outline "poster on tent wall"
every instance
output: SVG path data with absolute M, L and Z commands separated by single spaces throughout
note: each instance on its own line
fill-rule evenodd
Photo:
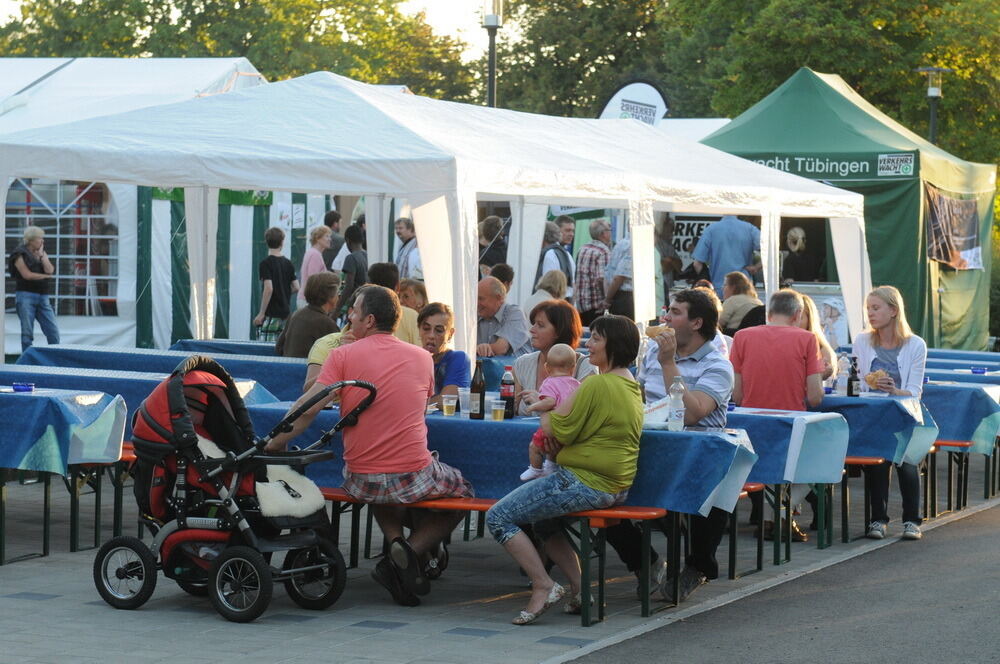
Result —
M 667 99 L 653 83 L 642 81 L 636 81 L 627 84 L 617 90 L 606 103 L 598 119 L 635 119 L 655 127 L 668 111 Z
M 672 238 L 672 243 L 682 263 L 682 268 L 688 267 L 692 261 L 692 254 L 697 243 L 705 229 L 721 217 L 718 216 L 687 215 L 674 213 L 672 216 L 674 220 L 674 230 Z
M 949 194 L 925 182 L 924 187 L 927 209 L 926 226 L 927 232 L 928 258 L 948 265 L 957 270 L 983 269 L 979 231 L 980 220 L 976 198 L 961 198 L 956 195 Z

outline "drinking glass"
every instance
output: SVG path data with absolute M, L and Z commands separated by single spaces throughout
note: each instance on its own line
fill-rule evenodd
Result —
M 444 395 L 442 398 L 442 412 L 444 416 L 454 416 L 455 414 L 458 397 L 454 395 Z

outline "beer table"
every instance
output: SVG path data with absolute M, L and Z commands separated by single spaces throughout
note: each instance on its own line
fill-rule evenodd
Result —
M 988 371 L 983 374 L 975 374 L 968 368 L 963 369 L 927 369 L 925 372 L 925 377 L 934 382 L 947 383 L 951 382 L 956 383 L 973 383 L 1000 384 L 1000 371 Z
M 745 432 L 731 429 L 670 431 L 643 430 L 636 478 L 625 505 L 658 507 L 677 512 L 707 515 L 713 506 L 731 512 L 757 457 Z M 527 446 L 539 424 L 538 418 L 517 418 L 502 421 L 472 420 L 459 416 L 448 417 L 433 413 L 427 417 L 429 448 L 438 452 L 440 460 L 459 469 L 474 486 L 477 497 L 499 499 L 522 484 L 518 476 L 527 465 Z M 342 484 L 342 440 L 338 434 L 330 444 L 337 458 L 309 466 L 306 473 L 320 485 L 334 487 Z M 290 407 L 291 403 L 253 404 L 248 409 L 256 431 L 262 436 L 279 422 Z M 323 410 L 294 444 L 304 447 L 319 439 L 325 429 L 332 428 L 339 416 L 338 409 Z
M 17 365 L 57 366 L 90 369 L 104 369 L 113 368 L 119 370 L 170 373 L 182 362 L 194 354 L 188 352 L 150 349 L 116 348 L 77 345 L 30 346 L 18 359 Z M 234 377 L 255 380 L 278 398 L 286 400 L 295 400 L 301 395 L 306 373 L 306 359 L 244 355 L 219 354 L 212 357 Z
M 170 350 L 174 350 L 208 355 L 223 354 L 256 355 L 265 356 L 276 356 L 274 343 L 257 341 L 218 339 L 182 339 L 171 345 Z
M 858 397 L 826 395 L 820 405 L 810 411 L 839 413 L 846 419 L 849 431 L 847 456 L 879 457 L 896 463 L 918 464 L 926 455 L 938 436 L 938 427 L 933 418 L 917 397 L 874 396 L 877 393 L 864 393 Z

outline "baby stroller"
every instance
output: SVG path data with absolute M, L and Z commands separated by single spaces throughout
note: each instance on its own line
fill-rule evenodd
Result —
M 194 356 L 185 361 L 149 395 L 137 411 L 132 425 L 135 449 L 134 490 L 140 513 L 139 524 L 154 537 L 150 547 L 136 537 L 117 537 L 104 544 L 96 555 L 92 576 L 104 601 L 118 609 L 138 609 L 153 595 L 159 570 L 191 595 L 208 596 L 216 610 L 229 621 L 248 622 L 258 618 L 268 607 L 275 582 L 282 582 L 290 598 L 303 608 L 321 610 L 337 602 L 346 584 L 346 565 L 334 541 L 323 497 L 314 483 L 303 475 L 305 465 L 332 458 L 333 452 L 319 450 L 343 427 L 356 422 L 358 414 L 375 401 L 375 386 L 359 381 L 343 381 L 330 386 L 283 420 L 263 439 L 256 438 L 245 405 L 228 373 L 212 359 Z M 317 442 L 305 450 L 264 454 L 263 448 L 274 435 L 291 430 L 293 421 L 331 392 L 346 385 L 367 389 L 368 395 Z M 284 553 L 280 569 L 273 561 L 275 553 Z

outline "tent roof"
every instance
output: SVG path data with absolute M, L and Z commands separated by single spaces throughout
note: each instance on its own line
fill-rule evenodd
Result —
M 0 134 L 72 121 L 184 100 L 257 85 L 266 82 L 247 58 L 0 58 Z
M 703 143 L 733 154 L 746 155 L 778 154 L 859 155 L 878 153 L 919 152 L 922 176 L 946 187 L 960 186 L 959 191 L 992 189 L 996 167 L 961 160 L 924 139 L 880 111 L 855 91 L 839 75 L 818 73 L 803 67 L 763 99 L 725 126 L 703 139 Z
M 41 176 L 176 186 L 208 186 L 236 189 L 273 189 L 308 192 L 411 194 L 465 189 L 487 194 L 536 196 L 555 203 L 562 199 L 596 201 L 647 199 L 673 202 L 680 210 L 751 210 L 779 206 L 786 214 L 861 217 L 860 196 L 757 165 L 705 146 L 672 137 L 639 122 L 558 118 L 435 100 L 357 82 L 324 72 L 234 92 L 3 136 L 0 140 L 0 161 L 20 176 Z
M 662 132 L 668 135 L 694 141 L 699 141 L 724 126 L 731 121 L 727 118 L 662 118 L 655 126 Z

